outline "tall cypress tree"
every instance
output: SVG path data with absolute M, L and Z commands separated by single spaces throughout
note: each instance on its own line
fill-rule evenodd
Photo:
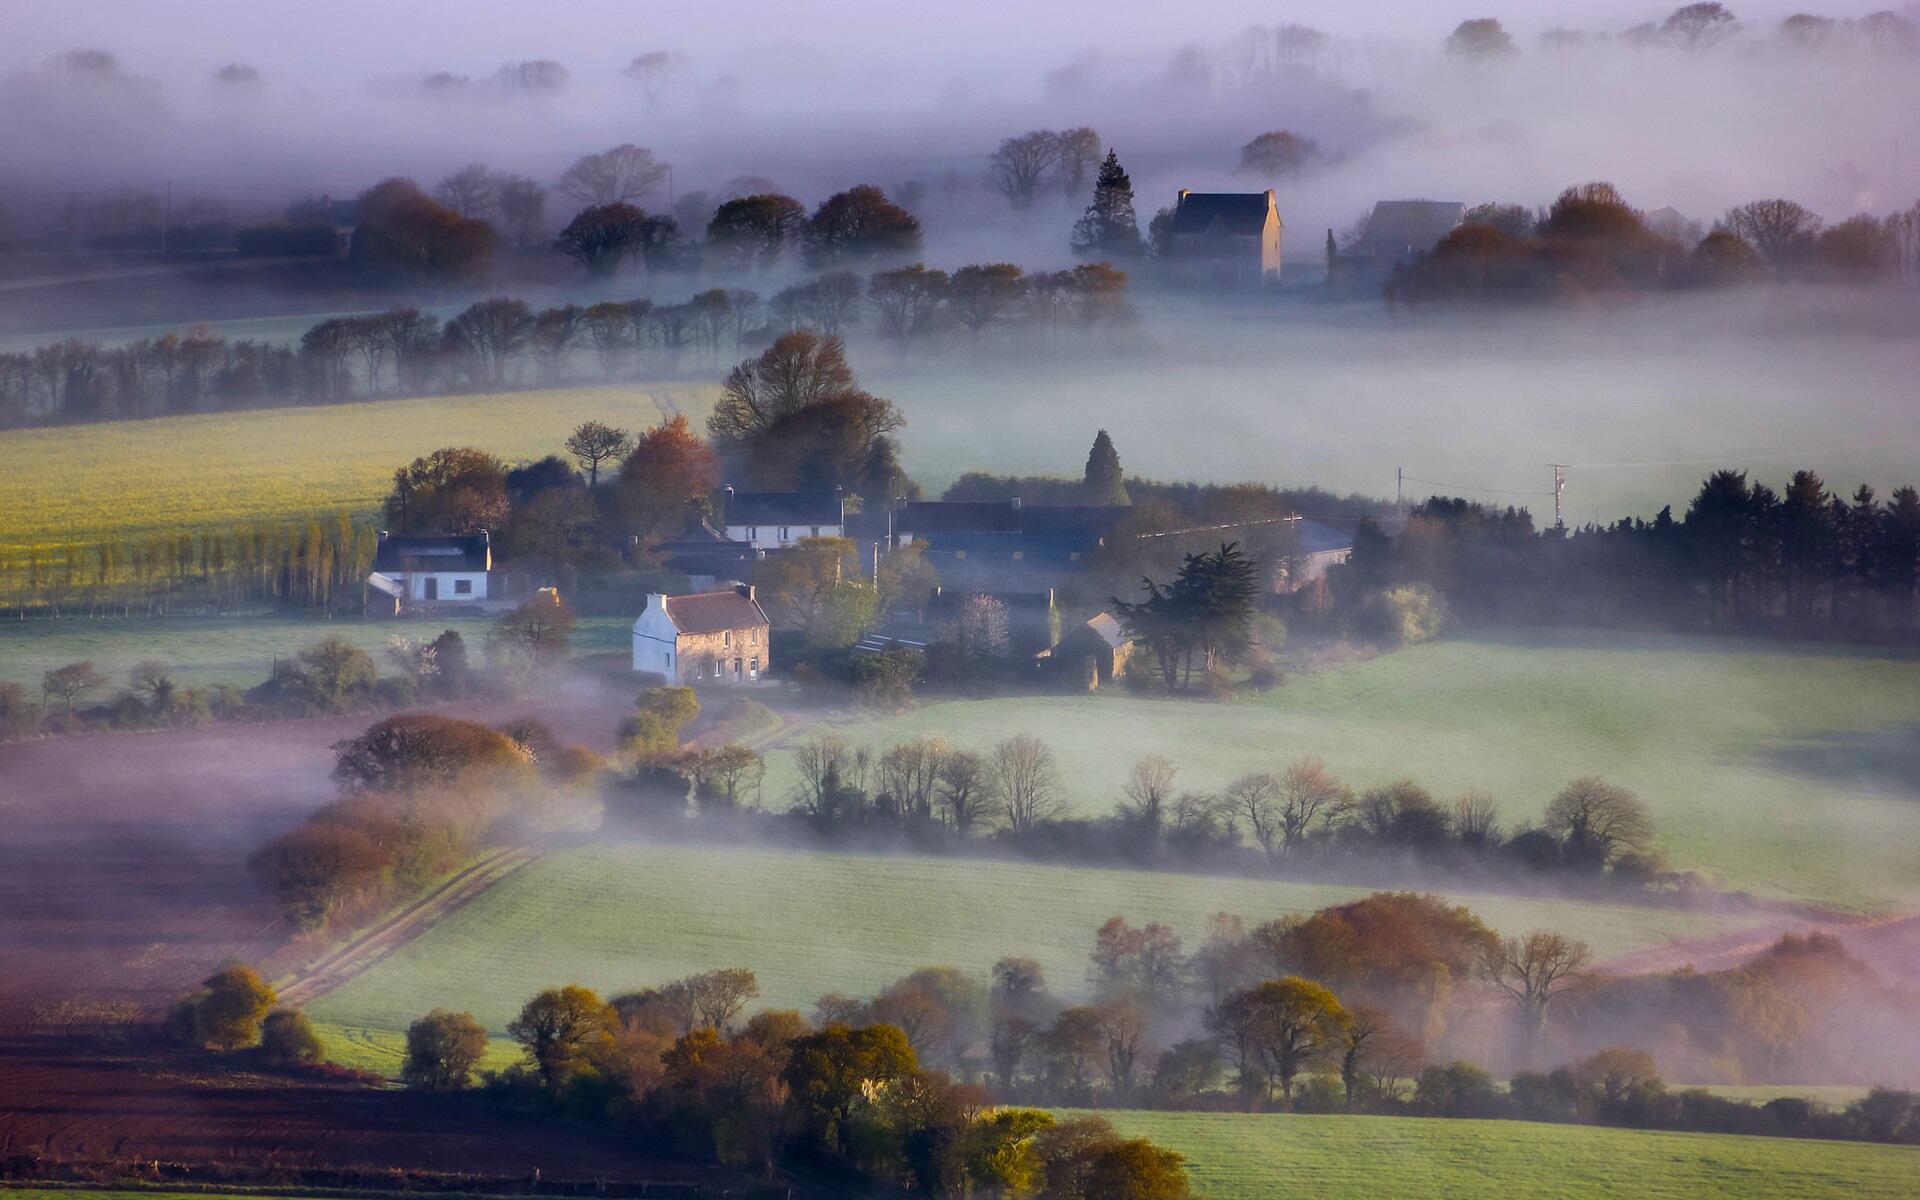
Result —
M 1088 455 L 1084 476 L 1084 487 L 1090 503 L 1121 505 L 1131 503 L 1124 481 L 1124 475 L 1117 452 L 1107 431 L 1100 429 Z
M 1115 152 L 1110 149 L 1098 173 L 1092 201 L 1074 227 L 1070 246 L 1076 255 L 1105 259 L 1123 259 L 1141 256 L 1144 250 L 1135 212 L 1130 178 L 1119 163 Z

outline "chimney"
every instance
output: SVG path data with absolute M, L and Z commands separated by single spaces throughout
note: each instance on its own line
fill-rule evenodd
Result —
M 1184 188 L 1178 189 L 1176 206 L 1183 204 L 1190 194 L 1190 189 Z
M 386 530 L 379 530 L 377 540 L 382 541 L 386 540 L 389 536 L 389 532 Z
M 756 586 L 751 584 L 736 585 L 736 591 L 751 602 L 756 600 Z

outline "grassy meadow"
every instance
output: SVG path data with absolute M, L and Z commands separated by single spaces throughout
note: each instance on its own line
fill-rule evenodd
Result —
M 314 1020 L 328 1024 L 329 1054 L 371 1069 L 396 1071 L 404 1026 L 437 1005 L 469 1010 L 497 1035 L 527 998 L 545 986 L 575 981 L 615 993 L 722 966 L 750 966 L 760 978 L 762 1006 L 810 1009 L 823 993 L 870 994 L 920 965 L 953 965 L 984 978 L 993 960 L 1012 953 L 1038 959 L 1061 994 L 1079 992 L 1094 931 L 1110 915 L 1167 923 L 1196 945 L 1208 916 L 1224 909 L 1256 920 L 1309 911 L 1364 895 L 1364 888 L 1013 863 L 746 848 L 733 850 L 610 842 L 551 853 L 513 873 L 365 972 L 307 1005 Z M 1547 926 L 1584 938 L 1603 956 L 1740 928 L 1732 917 L 1498 896 L 1459 896 L 1495 927 L 1512 932 Z
M 482 652 L 490 619 L 455 617 L 403 622 L 265 615 L 229 617 L 199 617 L 0 620 L 0 682 L 18 682 L 37 692 L 44 671 L 77 660 L 92 660 L 116 688 L 123 685 L 129 669 L 141 660 L 156 659 L 172 664 L 176 681 L 191 686 L 230 684 L 248 687 L 266 680 L 275 657 L 288 657 L 325 638 L 339 636 L 381 659 L 389 638 L 397 634 L 417 639 L 433 637 L 446 628 L 459 632 L 474 656 Z M 630 643 L 631 618 L 580 618 L 570 648 L 577 655 L 626 650 Z
M 181 416 L 0 432 L 0 460 L 10 465 L 0 476 L 0 555 L 15 557 L 28 546 L 90 545 L 104 538 L 291 519 L 343 511 L 368 519 L 376 512 L 396 469 L 417 456 L 446 445 L 475 446 L 514 461 L 560 452 L 564 436 L 579 422 L 594 418 L 637 430 L 680 412 L 701 423 L 710 404 L 711 389 L 702 386 L 634 384 L 481 395 L 435 397 Z
M 1110 1111 L 1099 1113 L 1125 1134 L 1148 1137 L 1186 1156 L 1196 1192 L 1210 1200 L 1259 1200 L 1284 1193 L 1333 1200 L 1532 1200 L 1608 1196 L 1653 1200 L 1804 1200 L 1843 1195 L 1859 1200 L 1893 1200 L 1920 1194 L 1920 1148 L 1826 1141 L 1613 1129 L 1504 1121 L 1467 1121 L 1414 1118 Z
M 1450 639 L 1297 678 L 1269 694 L 1226 705 L 1130 698 L 1116 694 L 938 702 L 879 720 L 850 721 L 833 731 L 874 748 L 923 732 L 942 735 L 957 747 L 981 749 L 1016 733 L 1035 733 L 1056 749 L 1065 794 L 1082 813 L 1109 810 L 1133 761 L 1160 753 L 1180 767 L 1178 787 L 1213 790 L 1248 770 L 1276 770 L 1300 755 L 1318 755 L 1351 784 L 1362 787 L 1410 776 L 1444 798 L 1473 787 L 1491 794 L 1510 825 L 1536 819 L 1554 792 L 1576 777 L 1593 774 L 1637 791 L 1651 811 L 1659 844 L 1675 865 L 1757 893 L 1855 908 L 1907 905 L 1920 897 L 1920 659 L 1847 649 L 1679 636 L 1543 633 Z M 765 785 L 769 802 L 784 801 L 795 781 L 790 758 L 776 753 Z

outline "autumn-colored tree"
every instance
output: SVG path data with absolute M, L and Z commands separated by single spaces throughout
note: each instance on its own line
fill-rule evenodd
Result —
M 1284 1102 L 1291 1105 L 1293 1082 L 1301 1070 L 1319 1057 L 1338 1050 L 1352 1017 L 1329 988 L 1294 975 L 1268 980 L 1230 996 L 1207 1012 L 1207 1026 L 1240 1068 L 1243 1097 L 1250 1094 L 1248 1071 L 1254 1069 L 1266 1078 L 1269 1099 L 1277 1082 Z
M 764 352 L 739 364 L 728 374 L 708 423 L 708 433 L 723 452 L 745 455 L 750 473 L 760 486 L 825 488 L 840 485 L 858 489 L 865 481 L 877 449 L 905 420 L 892 403 L 858 388 L 841 339 L 798 329 L 781 336 Z
M 555 589 L 543 588 L 493 624 L 488 633 L 489 653 L 502 651 L 523 658 L 533 666 L 550 666 L 563 662 L 566 658 L 576 617 L 572 609 Z
M 684 415 L 677 416 L 641 434 L 621 464 L 616 493 L 619 510 L 632 529 L 649 539 L 665 538 L 680 534 L 704 512 L 721 477 L 718 462 L 710 447 L 692 431 Z
M 383 273 L 439 280 L 474 280 L 486 275 L 497 240 L 491 227 L 478 218 L 466 217 L 428 197 L 411 179 L 389 178 L 360 194 L 356 203 L 357 221 L 350 253 L 355 264 Z
M 857 1029 L 837 1024 L 790 1042 L 788 1062 L 781 1076 L 790 1088 L 793 1100 L 818 1147 L 829 1157 L 837 1160 L 846 1154 L 846 1134 L 857 1106 L 872 1090 L 908 1076 L 918 1069 L 918 1059 L 904 1032 L 890 1025 L 870 1025 Z
M 474 1069 L 486 1054 L 487 1042 L 485 1030 L 470 1013 L 436 1008 L 407 1028 L 405 1056 L 402 1067 L 402 1078 L 409 1087 L 422 1090 L 458 1090 L 468 1086 Z
M 357 738 L 338 743 L 333 778 L 351 792 L 395 792 L 450 785 L 461 781 L 499 783 L 523 780 L 528 775 L 531 759 L 527 750 L 503 733 L 476 722 L 422 713 L 410 713 L 382 719 Z
M 270 1064 L 284 1067 L 317 1063 L 324 1057 L 324 1048 L 309 1018 L 298 1010 L 282 1009 L 269 1012 L 261 1025 L 259 1040 L 262 1058 Z
M 792 197 L 778 194 L 756 194 L 725 201 L 714 213 L 706 228 L 707 243 L 728 255 L 735 264 L 743 268 L 771 269 L 799 238 L 808 218 L 804 207 Z
M 921 229 L 918 219 L 888 199 L 880 187 L 860 185 L 823 200 L 801 231 L 809 258 L 819 266 L 907 255 L 917 252 L 921 244 Z
M 594 991 L 576 984 L 545 990 L 527 1002 L 507 1027 L 508 1033 L 523 1046 L 528 1059 L 550 1089 L 557 1090 L 580 1072 L 594 1066 L 611 1050 L 620 1023 L 613 1009 Z
M 439 534 L 465 534 L 501 527 L 509 511 L 505 465 L 499 458 L 478 449 L 450 447 L 437 450 L 395 472 L 393 489 L 384 502 L 385 519 L 393 531 Z
M 201 1043 L 217 1049 L 230 1051 L 254 1045 L 259 1041 L 262 1021 L 277 1000 L 276 992 L 250 965 L 232 964 L 221 969 L 204 981 L 202 990 L 192 1001 L 195 1034 Z

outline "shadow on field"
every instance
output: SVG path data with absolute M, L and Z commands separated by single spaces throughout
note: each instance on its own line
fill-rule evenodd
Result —
M 1840 731 L 1786 740 L 1761 749 L 1757 756 L 1768 768 L 1829 783 L 1902 795 L 1920 802 L 1920 722 L 1885 729 L 1865 731 Z

